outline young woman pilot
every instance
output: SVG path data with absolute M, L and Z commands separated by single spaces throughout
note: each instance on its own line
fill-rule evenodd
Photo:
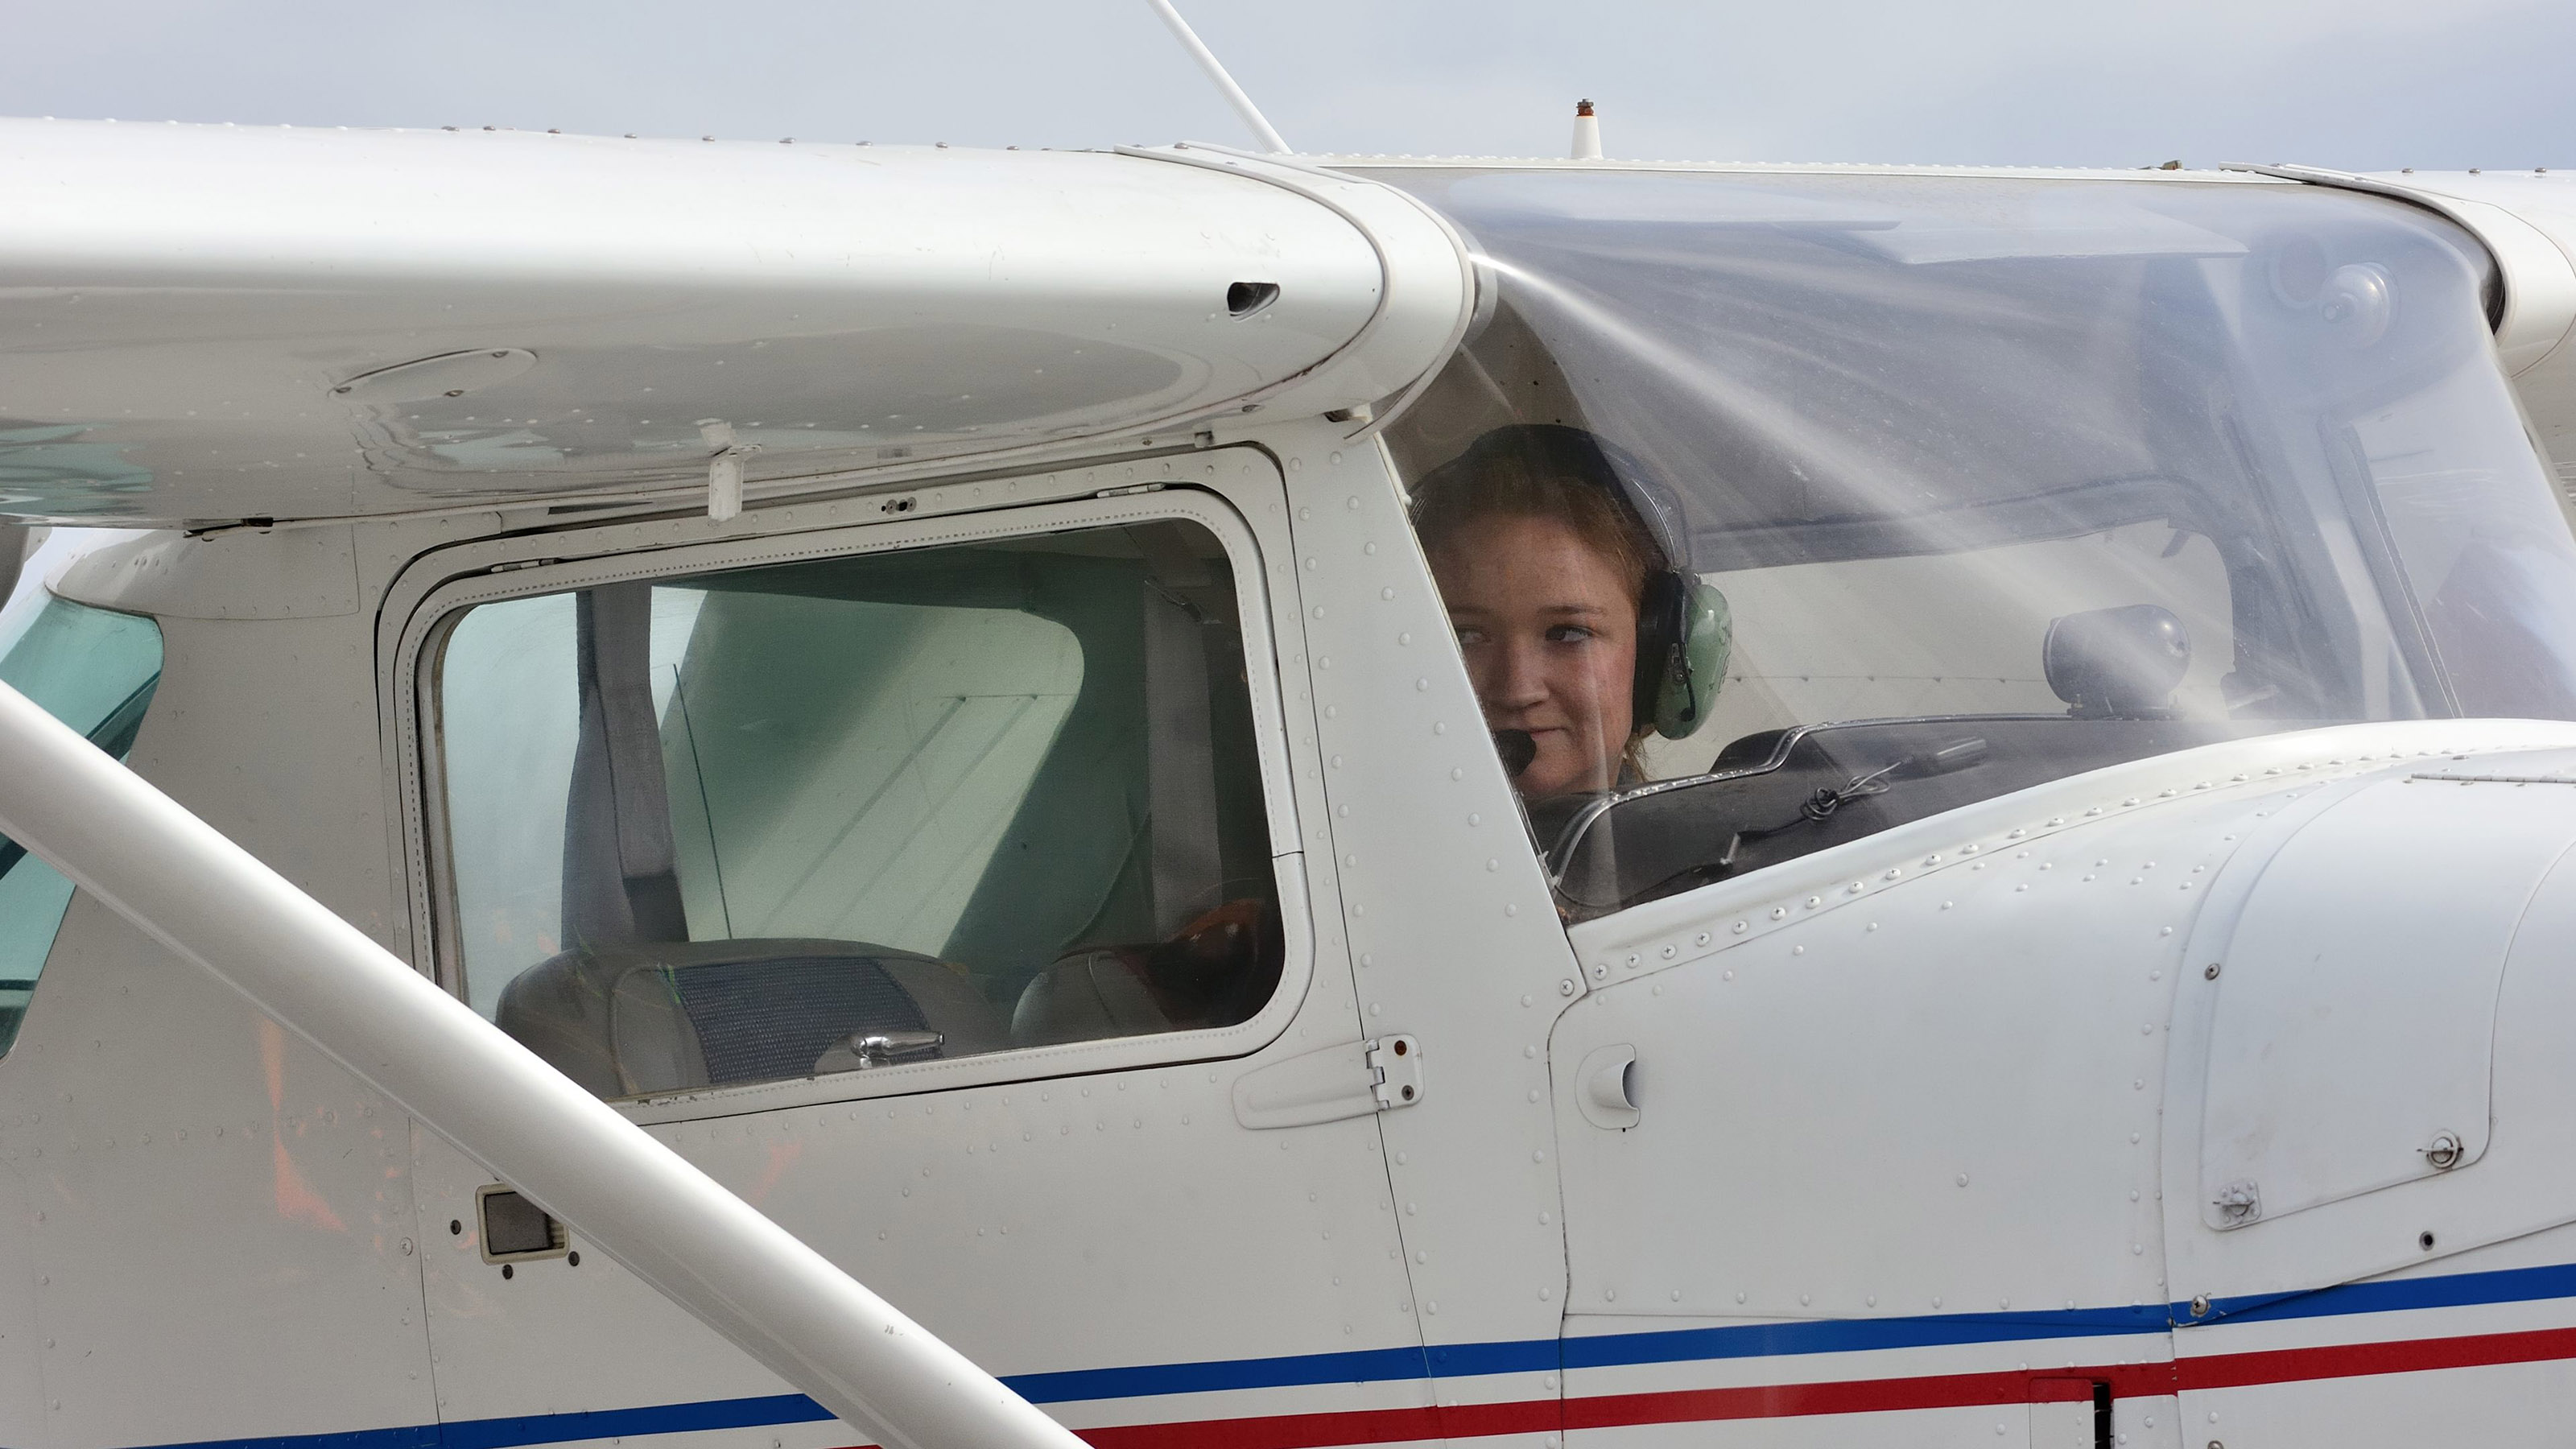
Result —
M 1633 490 L 1655 488 L 1633 464 L 1622 470 L 1592 433 L 1563 425 L 1519 424 L 1488 431 L 1460 455 L 1424 476 L 1412 489 L 1412 518 L 1452 621 L 1483 713 L 1521 795 L 1531 801 L 1623 788 L 1644 781 L 1640 749 L 1650 732 L 1682 739 L 1703 724 L 1723 674 L 1730 633 L 1723 597 L 1688 571 L 1678 528 L 1652 529 L 1631 499 Z

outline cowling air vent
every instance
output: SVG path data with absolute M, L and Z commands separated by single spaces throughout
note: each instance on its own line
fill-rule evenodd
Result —
M 1255 315 L 1273 304 L 1282 292 L 1277 283 L 1250 281 L 1237 281 L 1227 288 L 1226 304 L 1229 314 L 1236 319 L 1243 319 Z

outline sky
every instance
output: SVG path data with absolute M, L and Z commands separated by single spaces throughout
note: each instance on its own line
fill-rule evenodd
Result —
M 2168 0 L 2152 4 L 2058 0 L 1807 0 L 1795 5 L 1623 0 L 1179 0 L 1182 9 L 1292 145 L 1305 152 L 1563 155 L 1576 98 L 1597 101 L 1608 155 L 1646 159 L 2138 166 L 2283 160 L 2350 169 L 2576 166 L 2576 90 L 2563 75 L 2576 46 L 2576 4 L 2553 0 Z M 1248 145 L 1248 135 L 1140 0 L 940 0 L 939 4 L 804 0 L 453 0 L 434 6 L 279 0 L 1 0 L 0 114 L 363 126 L 490 125 L 589 132 L 1072 147 L 1193 139 Z

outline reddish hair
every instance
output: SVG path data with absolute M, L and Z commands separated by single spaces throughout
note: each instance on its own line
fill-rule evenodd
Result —
M 1559 425 L 1511 425 L 1482 434 L 1465 452 L 1427 473 L 1411 489 L 1411 520 L 1426 553 L 1440 551 L 1469 524 L 1489 518 L 1546 518 L 1564 523 L 1590 548 L 1612 562 L 1632 602 L 1642 602 L 1649 575 L 1660 566 L 1662 552 L 1624 498 L 1614 473 L 1588 433 Z

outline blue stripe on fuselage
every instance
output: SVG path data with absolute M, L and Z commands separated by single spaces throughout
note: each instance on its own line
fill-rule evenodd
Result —
M 2294 1294 L 2250 1295 L 2214 1300 L 2207 1316 L 2194 1321 L 2189 1304 L 1847 1320 L 1797 1320 L 1542 1340 L 1527 1340 L 1065 1371 L 1009 1376 L 1001 1381 L 1033 1403 L 1047 1404 L 1330 1384 L 1469 1377 L 1492 1374 L 2152 1333 L 2234 1322 L 2338 1316 L 2576 1297 L 2576 1263 L 2423 1278 L 2346 1284 Z M 475 1420 L 346 1432 L 160 1445 L 153 1449 L 511 1449 L 572 1441 L 817 1422 L 833 1417 L 804 1394 Z
M 2227 1321 L 2258 1321 L 2467 1306 L 2576 1297 L 2576 1263 L 2417 1278 L 2350 1283 L 2296 1292 L 2215 1299 L 2207 1316 L 2195 1321 L 2188 1301 L 2166 1306 L 2178 1328 Z

